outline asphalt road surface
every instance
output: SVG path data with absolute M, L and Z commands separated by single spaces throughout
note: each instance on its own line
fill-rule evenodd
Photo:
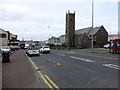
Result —
M 51 79 L 48 81 L 53 81 L 55 85 L 56 85 L 60 88 L 118 88 L 118 71 L 120 70 L 120 66 L 118 64 L 118 58 L 113 56 L 114 57 L 109 57 L 113 55 L 111 55 L 105 56 L 107 55 L 102 54 L 104 55 L 86 53 L 82 53 L 74 50 L 75 51 L 64 51 L 66 50 L 61 51 L 57 50 L 59 51 L 53 51 L 49 54 L 41 54 L 40 56 L 36 56 L 30 57 L 31 59 L 35 64 L 41 72 L 46 78 Z

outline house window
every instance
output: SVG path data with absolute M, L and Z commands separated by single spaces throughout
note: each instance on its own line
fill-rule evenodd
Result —
M 16 37 L 12 37 L 12 40 L 17 40 L 17 38 Z
M 6 38 L 6 34 L 0 34 L 0 38 Z
M 92 37 L 92 35 L 89 36 Z
M 89 37 L 92 37 L 93 36 L 92 35 L 89 35 Z M 94 34 L 93 37 L 96 37 L 95 36 Z

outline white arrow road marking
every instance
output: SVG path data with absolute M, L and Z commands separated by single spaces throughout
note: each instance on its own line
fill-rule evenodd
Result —
M 120 70 L 120 66 L 112 64 L 102 64 L 103 66 L 115 69 Z
M 86 59 L 77 57 L 71 56 L 70 55 L 71 58 L 76 59 L 83 61 L 90 62 L 97 62 L 95 61 Z

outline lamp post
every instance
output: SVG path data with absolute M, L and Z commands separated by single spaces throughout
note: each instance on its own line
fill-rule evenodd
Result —
M 49 33 L 49 37 L 48 35 L 49 39 L 48 37 L 48 43 L 51 44 L 51 39 L 50 41 L 51 36 L 50 31 L 50 26 L 47 26 Z
M 94 22 L 94 0 L 92 0 L 92 23 L 91 30 L 93 30 Z M 91 47 L 91 53 L 93 53 L 93 44 L 94 38 L 92 33 L 92 40 L 91 44 L 92 42 Z

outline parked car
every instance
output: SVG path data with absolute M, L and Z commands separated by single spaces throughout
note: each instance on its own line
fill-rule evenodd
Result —
M 51 51 L 52 50 L 48 47 L 50 46 L 42 46 L 40 49 L 40 53 L 50 53 Z
M 103 47 L 107 49 L 108 48 L 110 48 L 110 44 L 105 44 Z
M 29 46 L 25 46 L 24 49 L 29 49 L 31 47 Z
M 19 46 L 15 46 L 15 49 L 18 50 L 21 48 Z
M 0 46 L 0 52 L 3 53 L 11 53 L 11 50 L 9 46 Z
M 11 51 L 15 51 L 16 49 L 16 47 L 14 46 L 9 46 L 11 50 Z
M 31 47 L 26 50 L 26 54 L 29 56 L 36 55 L 40 55 L 39 49 L 35 47 Z

